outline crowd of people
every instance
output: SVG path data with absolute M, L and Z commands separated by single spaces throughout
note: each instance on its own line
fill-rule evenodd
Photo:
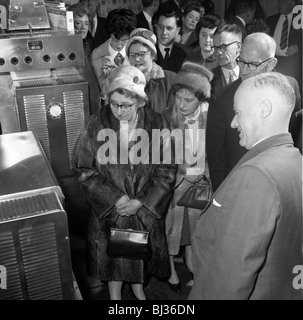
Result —
M 80 1 L 69 8 L 74 11 L 75 28 L 81 32 L 86 56 L 93 69 L 102 99 L 98 112 L 89 118 L 81 134 L 76 153 L 75 171 L 91 209 L 87 242 L 87 271 L 89 275 L 107 283 L 111 300 L 121 300 L 124 281 L 130 283 L 136 299 L 145 300 L 144 285 L 150 275 L 166 280 L 171 290 L 179 293 L 183 288 L 175 267 L 175 257 L 183 251 L 185 264 L 192 278 L 189 299 L 303 299 L 303 291 L 293 287 L 293 267 L 303 264 L 302 165 L 302 31 L 292 27 L 294 0 L 278 0 L 278 15 L 267 18 L 258 0 L 232 0 L 223 18 L 217 15 L 212 1 L 187 0 L 182 2 L 171 0 L 161 3 L 157 0 L 142 0 L 142 11 L 136 15 L 129 9 L 113 9 L 102 24 L 104 42 L 96 42 L 101 23 L 93 28 L 91 21 L 96 21 L 96 8 L 87 1 Z M 143 226 L 149 232 L 152 255 L 148 261 L 109 256 L 107 250 L 111 227 L 142 230 Z M 205 209 L 179 206 L 178 201 L 189 187 L 204 176 L 212 183 L 213 195 Z M 163 134 L 155 156 L 155 134 L 158 130 Z M 115 139 L 109 139 L 110 132 L 114 133 Z M 177 149 L 181 139 L 182 150 Z M 179 133 L 167 135 L 162 132 Z M 285 20 L 288 24 L 285 32 Z

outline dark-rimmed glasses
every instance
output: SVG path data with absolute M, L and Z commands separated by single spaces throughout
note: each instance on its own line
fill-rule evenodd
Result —
M 229 46 L 235 43 L 239 43 L 239 41 L 235 41 L 227 44 L 222 44 L 219 46 L 212 46 L 212 49 L 215 51 L 213 52 L 218 52 L 218 51 L 222 52 L 226 52 Z
M 110 105 L 113 109 L 118 110 L 116 109 L 120 108 L 123 110 L 121 111 L 129 112 L 132 108 L 137 102 L 136 102 L 131 105 L 123 104 L 119 104 L 111 100 L 110 103 Z
M 145 55 L 150 51 L 146 50 L 148 51 L 141 51 L 137 53 L 133 52 L 129 52 L 129 57 L 132 58 L 137 58 L 139 57 L 141 59 L 145 57 Z
M 274 57 L 271 57 L 259 63 L 257 63 L 247 62 L 238 57 L 236 60 L 236 61 L 240 68 L 244 68 L 246 64 L 246 66 L 252 71 L 256 71 L 259 66 L 273 58 Z

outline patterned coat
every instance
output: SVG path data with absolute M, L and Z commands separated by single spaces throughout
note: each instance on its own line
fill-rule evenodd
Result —
M 169 276 L 169 266 L 164 223 L 164 216 L 170 201 L 175 178 L 176 166 L 159 164 L 143 164 L 133 165 L 133 169 L 127 164 L 100 164 L 97 159 L 98 149 L 106 142 L 97 140 L 98 133 L 103 129 L 112 129 L 116 133 L 119 147 L 119 122 L 113 115 L 108 105 L 100 110 L 99 114 L 90 117 L 80 138 L 76 155 L 75 168 L 79 181 L 82 186 L 91 207 L 89 225 L 87 249 L 88 249 L 87 262 L 89 275 L 104 281 L 112 280 L 121 281 L 128 281 L 134 283 L 144 283 L 144 277 L 148 272 L 160 278 Z M 110 258 L 106 252 L 110 230 L 116 222 L 116 228 L 130 228 L 140 230 L 145 230 L 140 224 L 136 215 L 129 217 L 120 217 L 115 221 L 118 216 L 115 204 L 125 193 L 131 199 L 138 199 L 144 206 L 137 212 L 150 234 L 152 250 L 152 259 L 146 263 L 141 260 L 134 260 L 118 258 Z M 153 111 L 150 107 L 146 106 L 138 111 L 138 120 L 137 127 L 148 131 L 150 146 L 149 150 L 151 155 L 151 140 L 152 129 L 160 129 L 167 127 L 161 116 Z

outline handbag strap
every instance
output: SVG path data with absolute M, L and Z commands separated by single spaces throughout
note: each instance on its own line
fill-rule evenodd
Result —
M 139 221 L 145 230 L 147 231 L 147 229 L 145 225 L 137 213 L 134 215 L 136 215 Z M 117 217 L 114 222 L 114 226 L 115 226 L 117 221 L 120 216 L 118 213 Z

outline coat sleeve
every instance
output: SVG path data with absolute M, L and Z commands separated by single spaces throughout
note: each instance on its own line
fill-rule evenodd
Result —
M 207 120 L 206 137 L 206 150 L 211 180 L 214 191 L 216 190 L 225 178 L 226 158 L 225 144 L 226 130 L 226 120 L 219 102 L 214 95 L 210 101 L 208 112 Z
M 78 145 L 75 160 L 75 167 L 76 175 L 90 204 L 95 215 L 100 219 L 110 214 L 115 214 L 113 209 L 115 204 L 124 194 L 124 193 L 112 184 L 110 182 L 105 173 L 102 165 L 97 168 L 96 161 L 96 155 L 97 151 L 90 130 L 87 128 L 82 131 Z
M 160 164 L 155 164 L 150 178 L 146 184 L 141 191 L 137 194 L 136 199 L 140 201 L 146 209 L 148 209 L 149 213 L 159 219 L 163 218 L 166 213 L 172 196 L 173 188 L 175 181 L 177 169 L 177 165 L 175 165 L 174 152 L 174 147 L 172 139 L 171 142 L 171 147 L 169 150 L 163 147 L 163 143 L 161 143 L 161 147 L 160 154 L 162 158 L 160 160 Z M 171 152 L 171 164 L 163 164 L 163 156 L 164 152 Z M 162 128 L 169 128 L 168 122 L 165 118 L 158 116 L 161 120 L 162 124 Z
M 204 277 L 204 282 L 194 288 L 191 294 L 194 297 L 201 294 L 206 299 L 229 299 L 244 300 L 249 298 L 253 291 L 258 276 L 258 272 L 264 263 L 271 240 L 274 234 L 280 214 L 280 200 L 279 195 L 271 179 L 261 170 L 253 166 L 243 166 L 235 171 L 228 182 L 228 191 L 219 191 L 215 200 L 221 204 L 221 208 L 213 205 L 205 212 L 206 216 L 200 219 L 194 238 L 194 265 L 208 273 Z M 207 257 L 202 258 L 205 253 L 201 239 L 201 222 L 208 224 L 206 228 L 213 228 L 214 246 Z M 208 225 L 210 215 L 216 215 L 217 218 Z M 203 261 L 203 267 L 199 262 Z

